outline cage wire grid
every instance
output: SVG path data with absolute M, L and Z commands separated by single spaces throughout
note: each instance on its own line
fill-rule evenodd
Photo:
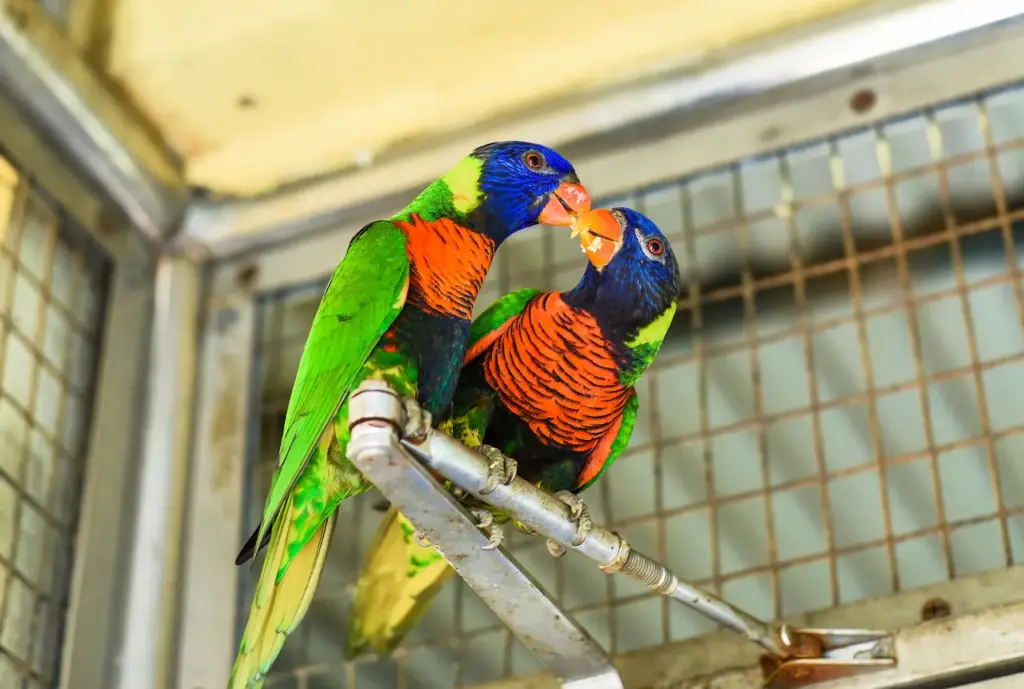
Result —
M 78 505 L 107 272 L 106 260 L 35 185 L 4 159 L 0 157 L 0 686 L 27 689 L 57 686 L 60 643 L 67 606 Z
M 890 594 L 1024 561 L 1024 416 L 1013 394 L 1024 386 L 1024 295 L 1016 246 L 1024 232 L 1024 84 L 1018 84 L 641 189 L 599 205 L 632 205 L 667 232 L 691 291 L 654 366 L 638 385 L 642 407 L 629 450 L 584 497 L 598 519 L 690 580 L 763 617 L 776 618 Z M 456 576 L 389 662 L 365 655 L 348 664 L 341 662 L 354 582 L 381 515 L 378 494 L 346 502 L 323 580 L 305 622 L 286 645 L 267 686 L 319 689 L 386 685 L 427 689 L 476 684 L 540 670 L 531 656 Z M 552 559 L 539 539 L 509 532 L 510 548 L 516 557 L 613 655 L 705 634 L 714 626 L 634 582 L 602 573 L 581 557 Z M 276 458 L 285 406 L 309 324 L 327 279 L 260 296 L 255 374 L 258 378 L 246 529 L 256 523 Z M 584 266 L 574 242 L 550 229 L 517 234 L 499 252 L 476 308 L 515 288 L 565 289 L 575 284 Z M 240 573 L 239 631 L 249 604 L 255 575 Z

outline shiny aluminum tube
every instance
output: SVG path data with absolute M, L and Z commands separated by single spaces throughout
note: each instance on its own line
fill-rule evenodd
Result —
M 625 563 L 629 548 L 624 539 L 614 533 L 595 526 L 580 546 L 571 546 L 576 538 L 577 527 L 571 520 L 568 506 L 555 497 L 518 477 L 508 486 L 500 485 L 491 493 L 485 495 L 480 492 L 487 489 L 488 463 L 484 457 L 441 431 L 433 431 L 423 443 L 417 444 L 403 440 L 403 445 L 424 464 L 479 499 L 512 515 L 530 529 L 582 553 L 599 564 L 605 571 L 617 571 Z

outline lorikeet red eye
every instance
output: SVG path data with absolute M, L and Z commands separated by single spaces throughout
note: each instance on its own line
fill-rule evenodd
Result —
M 662 242 L 658 239 L 652 239 L 647 242 L 647 248 L 650 253 L 655 256 L 658 256 L 662 254 L 664 250 L 664 246 Z
M 529 169 L 538 170 L 544 166 L 544 159 L 542 155 L 535 151 L 530 151 L 524 154 L 523 160 Z

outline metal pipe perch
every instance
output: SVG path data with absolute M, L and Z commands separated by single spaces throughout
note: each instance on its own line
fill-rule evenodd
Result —
M 349 458 L 423 534 L 539 658 L 565 682 L 599 677 L 607 683 L 610 664 L 603 652 L 595 654 L 596 644 L 532 582 L 503 548 L 484 550 L 488 542 L 461 504 L 423 468 L 428 468 L 476 498 L 509 514 L 528 528 L 595 561 L 607 573 L 620 572 L 758 644 L 769 656 L 761 661 L 768 683 L 794 686 L 894 664 L 889 636 L 883 632 L 859 630 L 797 630 L 788 626 L 767 623 L 713 595 L 682 581 L 662 564 L 633 549 L 620 535 L 591 523 L 581 530 L 580 510 L 573 511 L 567 503 L 518 477 L 495 485 L 494 452 L 488 458 L 436 429 L 417 442 L 405 435 L 407 401 L 398 398 L 384 383 L 367 380 L 351 395 L 349 416 L 352 433 L 348 448 Z M 566 658 L 573 653 L 588 660 L 581 665 Z

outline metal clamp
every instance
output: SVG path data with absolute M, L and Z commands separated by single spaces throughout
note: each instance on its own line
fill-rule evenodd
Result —
M 763 655 L 760 660 L 765 687 L 782 689 L 809 685 L 848 677 L 894 667 L 896 660 L 892 635 L 884 631 L 858 630 L 794 629 L 784 625 L 778 630 L 779 641 L 785 656 Z

